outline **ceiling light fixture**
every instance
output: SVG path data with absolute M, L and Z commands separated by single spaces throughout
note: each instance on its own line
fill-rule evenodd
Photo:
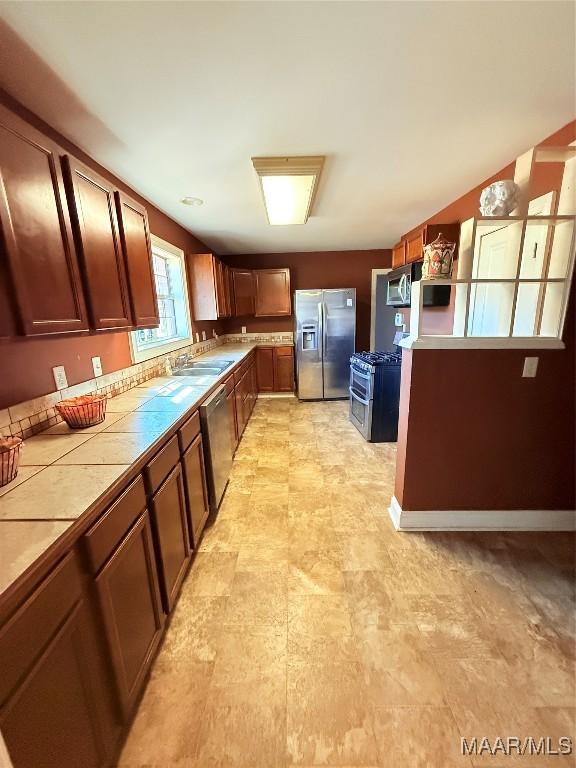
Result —
M 204 202 L 202 199 L 195 197 L 190 197 L 188 196 L 181 199 L 180 202 L 185 205 L 190 206 L 202 206 Z
M 288 225 L 305 224 L 310 214 L 324 162 L 324 156 L 308 156 L 306 157 L 253 157 L 252 162 L 258 176 L 269 223 L 273 225 Z

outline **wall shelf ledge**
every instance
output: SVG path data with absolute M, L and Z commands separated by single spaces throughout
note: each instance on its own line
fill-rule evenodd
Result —
M 560 350 L 565 349 L 565 344 L 561 339 L 555 338 L 531 337 L 458 337 L 443 335 L 425 335 L 417 337 L 408 337 L 400 342 L 400 346 L 408 350 L 431 349 L 451 350 L 460 349 L 484 349 L 488 350 L 501 349 L 516 350 L 520 349 L 533 350 Z

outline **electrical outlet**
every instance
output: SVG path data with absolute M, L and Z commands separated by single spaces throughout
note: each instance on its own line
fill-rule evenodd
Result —
M 101 358 L 99 357 L 93 357 L 92 360 L 92 364 L 94 375 L 97 377 L 102 375 L 102 367 Z
M 198 332 L 197 331 L 195 335 L 196 341 L 196 343 L 199 343 L 200 339 L 200 336 Z
M 64 366 L 53 367 L 53 373 L 55 384 L 58 390 L 64 389 L 68 387 L 68 383 Z
M 524 357 L 524 363 L 522 377 L 536 377 L 539 359 L 538 357 Z
M 206 341 L 206 331 L 202 331 L 202 340 L 205 341 Z
M 246 326 L 242 326 L 242 334 L 246 334 L 247 333 L 247 329 Z

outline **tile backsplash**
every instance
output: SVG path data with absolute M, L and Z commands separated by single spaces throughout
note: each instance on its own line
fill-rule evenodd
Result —
M 293 332 L 269 332 L 267 333 L 227 334 L 225 337 L 226 343 L 253 343 L 265 345 L 266 344 L 278 344 L 293 345 Z
M 186 354 L 195 357 L 226 343 L 292 344 L 294 335 L 290 333 L 269 333 L 267 334 L 244 334 L 223 336 L 184 347 L 178 350 L 92 379 L 34 399 L 22 402 L 0 411 L 0 436 L 13 436 L 27 438 L 63 421 L 54 406 L 61 400 L 89 393 L 105 394 L 109 397 L 114 397 L 152 378 L 170 374 L 175 360 L 179 355 Z

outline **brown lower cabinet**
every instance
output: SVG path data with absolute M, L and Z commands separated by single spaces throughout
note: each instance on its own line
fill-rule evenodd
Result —
M 146 682 L 166 625 L 166 614 L 173 609 L 191 557 L 191 549 L 198 546 L 208 511 L 200 421 L 197 410 L 162 446 L 144 469 L 77 539 L 65 545 L 57 563 L 9 609 L 7 601 L 0 605 L 0 729 L 15 768 L 108 768 L 114 764 Z M 240 439 L 257 397 L 255 354 L 251 353 L 227 379 L 227 389 Z
M 118 695 L 123 714 L 129 716 L 137 702 L 156 651 L 161 640 L 165 617 L 162 610 L 149 514 L 145 509 L 110 558 L 96 579 L 96 587 Z
M 289 345 L 273 347 L 258 347 L 256 352 L 258 392 L 292 392 L 294 388 L 294 347 Z
M 105 763 L 106 755 L 96 713 L 95 694 L 88 669 L 91 660 L 87 657 L 84 633 L 85 605 L 81 600 L 66 618 L 56 634 L 14 696 L 2 710 L 0 717 L 0 727 L 15 768 L 62 768 L 97 768 Z
M 198 547 L 209 512 L 203 449 L 202 435 L 198 434 L 182 456 L 182 463 L 183 467 L 192 547 Z
M 157 546 L 162 594 L 165 609 L 168 614 L 175 604 L 176 598 L 187 571 L 191 556 L 190 537 L 188 527 L 186 503 L 181 465 L 179 462 L 172 470 L 167 478 L 153 496 L 151 505 L 153 527 Z
M 108 764 L 120 732 L 120 722 L 104 647 L 100 642 L 96 613 L 89 598 L 83 590 L 79 559 L 74 552 L 69 552 L 0 629 L 0 729 L 10 754 L 14 768 L 59 768 L 64 765 L 73 768 L 96 767 Z

